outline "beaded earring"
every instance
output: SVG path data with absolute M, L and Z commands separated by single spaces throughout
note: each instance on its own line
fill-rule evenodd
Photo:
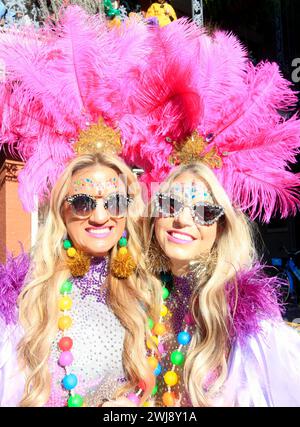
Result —
M 111 263 L 111 271 L 114 276 L 120 279 L 125 279 L 129 277 L 133 272 L 136 268 L 136 265 L 132 257 L 128 251 L 127 246 L 128 241 L 127 240 L 127 233 L 128 232 L 124 231 L 118 243 L 119 245 L 118 253 L 114 258 Z
M 71 241 L 68 239 L 64 239 L 63 244 L 64 249 L 66 250 L 67 256 L 67 264 L 70 270 L 71 274 L 75 277 L 79 276 L 83 276 L 89 271 L 90 265 L 90 257 L 82 252 L 81 251 L 77 251 L 72 245 Z

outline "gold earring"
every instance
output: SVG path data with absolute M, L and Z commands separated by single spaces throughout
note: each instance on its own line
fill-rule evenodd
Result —
M 66 251 L 68 257 L 66 262 L 68 267 L 70 270 L 71 274 L 75 277 L 80 276 L 84 276 L 89 270 L 91 261 L 89 256 L 80 251 L 78 251 L 73 247 L 71 242 L 69 239 L 65 239 L 63 243 L 63 246 Z
M 121 238 L 118 243 L 119 245 L 118 253 L 114 258 L 111 263 L 111 273 L 116 277 L 120 279 L 126 279 L 133 273 L 136 268 L 136 264 L 133 259 L 127 248 L 127 233 L 128 232 L 124 231 Z

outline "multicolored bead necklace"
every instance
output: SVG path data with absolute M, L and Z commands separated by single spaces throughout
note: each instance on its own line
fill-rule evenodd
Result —
M 162 304 L 159 322 L 155 326 L 152 319 L 148 319 L 148 323 L 151 335 L 151 339 L 147 341 L 147 347 L 151 352 L 150 356 L 148 356 L 148 362 L 154 373 L 157 378 L 161 375 L 163 371 L 161 363 L 159 361 L 161 355 L 165 353 L 163 345 L 160 341 L 167 331 L 163 321 L 169 312 L 166 302 L 170 295 L 170 291 L 169 290 L 173 283 L 173 279 L 171 275 L 167 273 L 161 273 L 161 279 L 163 284 L 162 293 Z M 176 397 L 172 389 L 179 381 L 179 376 L 175 369 L 184 366 L 185 356 L 182 350 L 187 347 L 191 340 L 191 330 L 195 323 L 193 317 L 190 313 L 186 313 L 184 317 L 184 328 L 177 335 L 178 348 L 171 352 L 170 359 L 172 366 L 163 376 L 165 385 L 167 386 L 167 391 L 162 394 L 162 402 L 164 406 L 169 407 L 175 406 L 176 402 Z M 129 393 L 128 398 L 138 406 L 140 403 L 140 395 L 145 389 L 145 385 L 142 380 L 138 385 L 139 389 L 136 393 Z M 156 384 L 152 392 L 152 398 L 158 393 L 158 385 Z M 155 343 L 158 350 L 158 355 L 154 347 L 153 343 Z M 143 406 L 149 406 L 150 402 L 146 402 Z

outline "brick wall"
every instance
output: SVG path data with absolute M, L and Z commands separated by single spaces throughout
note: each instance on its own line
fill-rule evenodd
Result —
M 6 251 L 7 249 L 17 255 L 21 250 L 19 241 L 23 244 L 25 251 L 29 250 L 31 243 L 31 215 L 24 211 L 18 196 L 18 185 L 17 178 L 19 173 L 23 166 L 23 162 L 5 159 L 0 170 L 0 262 L 4 263 L 6 259 Z

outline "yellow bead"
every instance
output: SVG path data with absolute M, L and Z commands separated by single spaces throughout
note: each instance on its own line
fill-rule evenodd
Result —
M 168 407 L 171 407 L 175 405 L 175 400 L 174 396 L 172 392 L 165 392 L 162 397 L 163 404 Z
M 64 330 L 70 328 L 72 324 L 72 320 L 70 316 L 61 316 L 58 321 L 58 326 L 60 330 Z
M 67 250 L 67 255 L 71 258 L 73 258 L 76 254 L 77 252 L 75 248 L 72 247 Z
M 164 376 L 164 380 L 167 385 L 172 386 L 176 385 L 178 381 L 178 377 L 176 373 L 173 371 L 168 371 Z
M 72 306 L 72 299 L 68 296 L 64 296 L 60 298 L 59 303 L 59 309 L 62 311 L 66 310 L 70 310 Z
M 166 327 L 161 323 L 157 323 L 154 328 L 153 331 L 154 334 L 160 336 L 165 334 L 166 332 Z
M 153 350 L 151 349 L 155 349 L 155 347 L 153 343 L 153 341 L 156 345 L 157 348 L 158 344 L 158 338 L 156 336 L 152 336 L 152 339 L 148 339 L 146 344 L 148 349 Z
M 126 255 L 128 252 L 127 248 L 125 247 L 120 247 L 118 251 L 120 255 Z
M 148 363 L 150 367 L 154 370 L 155 370 L 158 364 L 158 360 L 153 356 L 149 356 L 148 359 Z
M 145 403 L 144 401 L 143 407 L 150 407 L 150 402 L 146 401 Z
M 164 305 L 162 305 L 160 315 L 163 317 L 167 315 L 168 311 L 167 307 Z

